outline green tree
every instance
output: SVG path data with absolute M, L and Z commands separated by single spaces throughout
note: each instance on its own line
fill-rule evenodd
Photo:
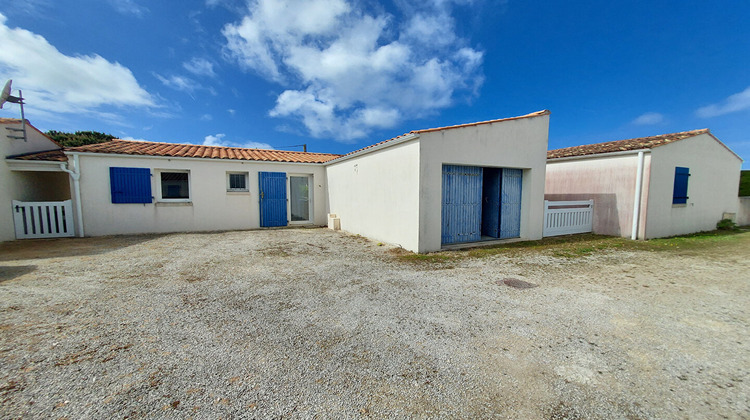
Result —
M 108 134 L 95 131 L 77 131 L 74 133 L 63 132 L 52 130 L 46 132 L 47 135 L 55 141 L 64 147 L 72 147 L 107 142 L 115 138 L 115 136 Z

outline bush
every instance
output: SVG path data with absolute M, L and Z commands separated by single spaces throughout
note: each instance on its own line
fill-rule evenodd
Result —
M 723 219 L 718 222 L 716 226 L 717 230 L 736 230 L 737 228 L 737 224 L 735 223 L 730 219 Z

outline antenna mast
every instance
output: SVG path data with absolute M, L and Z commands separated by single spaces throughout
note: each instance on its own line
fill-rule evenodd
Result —
M 15 134 L 20 131 L 21 135 L 12 135 L 10 133 L 7 137 L 14 139 L 21 139 L 25 142 L 27 141 L 26 132 L 26 128 L 24 108 L 24 102 L 21 89 L 17 97 L 11 95 L 11 86 L 12 80 L 8 80 L 0 94 L 0 110 L 6 102 L 15 103 L 20 105 L 22 128 L 8 127 L 5 128 Z

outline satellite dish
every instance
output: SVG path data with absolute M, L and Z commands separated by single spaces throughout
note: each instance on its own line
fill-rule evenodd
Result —
M 0 108 L 1 110 L 4 104 L 4 103 L 8 101 L 8 99 L 10 96 L 12 79 L 9 79 L 6 83 L 2 91 L 2 93 L 0 93 Z
M 22 98 L 19 92 L 19 97 L 13 96 L 11 94 L 11 89 L 12 79 L 9 79 L 6 83 L 0 95 L 0 110 L 6 102 L 17 103 L 23 105 Z

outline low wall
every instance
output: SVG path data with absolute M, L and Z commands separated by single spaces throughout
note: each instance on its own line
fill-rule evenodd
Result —
M 739 197 L 739 203 L 737 216 L 736 221 L 737 225 L 743 226 L 750 225 L 750 196 L 746 197 Z

